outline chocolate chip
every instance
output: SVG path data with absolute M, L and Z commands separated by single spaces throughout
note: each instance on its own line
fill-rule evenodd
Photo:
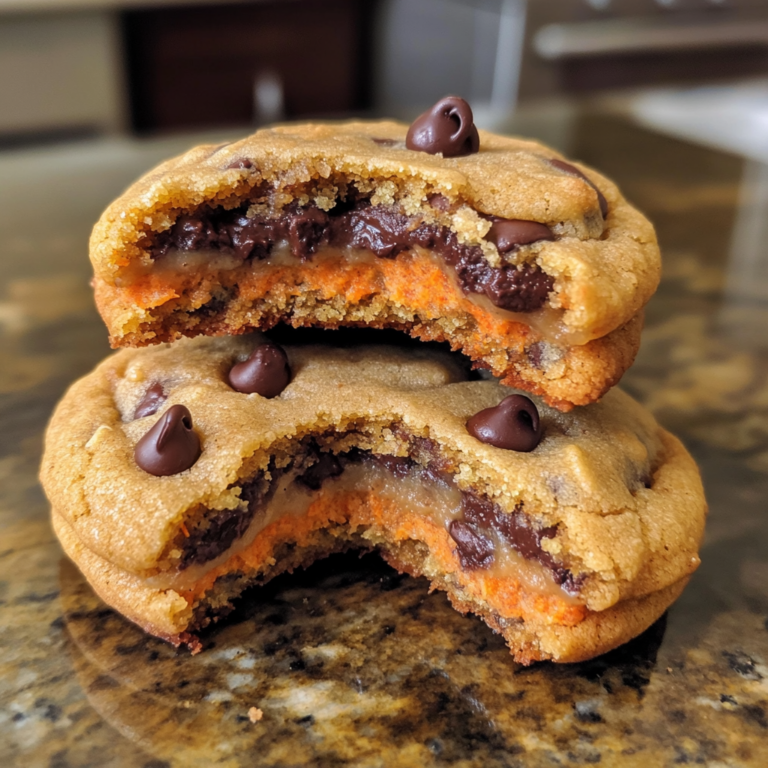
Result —
M 254 349 L 248 359 L 243 362 L 235 364 L 229 372 L 229 383 L 236 391 L 247 394 L 258 394 L 266 398 L 272 398 L 278 395 L 284 390 L 291 380 L 291 372 L 287 356 L 283 348 L 272 342 L 265 342 Z
M 605 218 L 608 212 L 608 204 L 606 199 L 602 193 L 594 183 L 581 171 L 573 165 L 558 159 L 554 158 L 549 160 L 550 165 L 558 169 L 575 176 L 585 181 L 596 192 L 602 217 Z
M 329 221 L 328 214 L 316 207 L 311 206 L 301 210 L 288 221 L 288 240 L 293 255 L 305 260 L 316 251 L 322 239 Z
M 331 243 L 342 247 L 348 245 L 357 248 L 369 250 L 380 258 L 392 258 L 401 252 L 412 247 L 413 242 L 408 231 L 409 219 L 395 210 L 383 207 L 360 206 L 333 218 L 329 238 Z
M 493 223 L 485 239 L 495 244 L 500 254 L 505 254 L 520 246 L 544 240 L 555 240 L 554 236 L 547 226 L 538 222 L 513 219 L 506 219 L 498 217 L 491 217 Z
M 146 391 L 140 402 L 137 405 L 133 415 L 133 420 L 155 414 L 159 408 L 167 398 L 161 383 L 155 381 Z
M 217 241 L 216 232 L 209 219 L 204 215 L 185 215 L 179 217 L 173 228 L 173 238 L 174 244 L 178 250 L 193 251 L 213 247 Z
M 219 249 L 233 254 L 244 261 L 248 259 L 260 260 L 268 256 L 274 243 L 281 236 L 274 222 L 256 217 L 251 219 L 244 215 L 239 215 L 231 223 L 221 225 L 219 232 Z
M 477 526 L 461 521 L 453 520 L 449 527 L 449 534 L 457 544 L 457 552 L 462 567 L 466 570 L 476 570 L 490 567 L 494 560 L 494 548 L 492 540 L 483 534 Z
M 474 124 L 472 110 L 465 100 L 455 96 L 448 96 L 418 117 L 409 128 L 406 138 L 406 147 L 411 150 L 422 151 L 431 154 L 442 153 L 444 157 L 456 157 L 469 155 L 479 151 L 479 137 L 477 129 Z
M 180 473 L 192 466 L 197 460 L 201 453 L 199 437 L 193 428 L 191 414 L 185 406 L 178 404 L 170 407 L 146 434 L 137 443 L 134 453 L 135 460 L 139 467 L 150 474 L 157 476 L 166 476 Z
M 497 531 L 521 554 L 526 558 L 536 560 L 554 572 L 556 576 L 563 569 L 541 545 L 543 539 L 556 536 L 556 526 L 539 527 L 523 512 L 523 504 L 519 503 L 511 513 L 502 510 L 500 506 L 488 499 L 465 491 L 462 496 L 462 511 L 466 521 L 482 529 L 489 529 Z
M 268 256 L 275 242 L 286 239 L 291 240 L 290 245 L 298 249 L 292 254 L 299 258 L 305 258 L 310 249 L 307 243 L 301 242 L 300 223 L 294 229 L 293 238 L 289 238 L 289 227 L 294 218 L 300 217 L 304 212 L 289 212 L 282 217 L 268 219 L 260 216 L 248 217 L 247 206 L 229 210 L 219 208 L 213 211 L 202 210 L 180 216 L 170 229 L 158 235 L 152 250 L 154 259 L 162 257 L 172 249 L 183 251 L 211 250 L 233 255 L 243 260 L 250 259 L 259 260 Z
M 542 427 L 536 407 L 530 399 L 521 395 L 510 395 L 500 402 L 497 406 L 483 410 L 471 417 L 466 424 L 468 432 L 482 442 L 500 448 L 524 452 L 532 451 L 539 444 L 542 434 Z
M 399 143 L 397 140 L 389 138 L 383 138 L 373 137 L 372 140 L 375 143 L 380 146 L 390 147 L 394 147 Z
M 179 544 L 182 550 L 179 566 L 182 570 L 192 565 L 205 563 L 216 558 L 236 541 L 244 535 L 257 513 L 264 514 L 264 503 L 279 482 L 282 473 L 270 464 L 271 483 L 266 480 L 263 473 L 258 474 L 240 486 L 240 499 L 247 505 L 245 509 L 223 510 L 207 510 L 200 525 L 184 529 L 184 537 Z

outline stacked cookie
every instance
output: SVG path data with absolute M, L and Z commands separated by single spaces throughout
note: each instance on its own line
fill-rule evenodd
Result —
M 426 576 L 461 611 L 475 613 L 504 636 L 518 661 L 574 661 L 604 652 L 644 630 L 679 595 L 696 565 L 706 509 L 698 471 L 682 445 L 626 394 L 611 388 L 633 361 L 639 343 L 643 308 L 659 281 L 659 253 L 652 227 L 604 176 L 577 167 L 538 143 L 477 132 L 467 103 L 449 96 L 409 127 L 391 122 L 277 126 L 230 145 L 198 147 L 150 172 L 110 206 L 94 229 L 91 244 L 96 300 L 114 346 L 124 347 L 69 390 L 50 422 L 42 471 L 57 536 L 99 594 L 112 606 L 153 634 L 198 650 L 197 632 L 227 612 L 244 588 L 347 548 L 375 548 L 399 571 Z M 385 344 L 373 329 L 405 332 L 419 342 Z M 318 331 L 308 336 L 284 327 L 357 328 L 353 335 Z M 446 341 L 458 355 L 422 341 Z

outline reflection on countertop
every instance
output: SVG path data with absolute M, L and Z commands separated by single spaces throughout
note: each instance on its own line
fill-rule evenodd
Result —
M 0 256 L 4 274 L 0 294 L 0 421 L 3 436 L 0 463 L 0 648 L 0 742 L 6 764 L 29 766 L 339 766 L 541 766 L 594 764 L 632 766 L 691 764 L 762 766 L 768 764 L 768 306 L 759 290 L 743 292 L 728 274 L 745 204 L 760 204 L 744 192 L 744 164 L 738 158 L 649 132 L 619 117 L 578 110 L 566 132 L 549 118 L 524 122 L 527 132 L 563 136 L 563 150 L 614 177 L 628 196 L 655 221 L 665 257 L 663 284 L 648 308 L 643 348 L 622 384 L 686 442 L 702 468 L 711 509 L 701 568 L 666 617 L 629 645 L 583 665 L 516 667 L 498 638 L 479 621 L 454 613 L 441 593 L 428 594 L 425 582 L 399 576 L 373 556 L 334 558 L 256 592 L 232 619 L 205 636 L 206 651 L 194 657 L 147 636 L 103 605 L 64 557 L 48 525 L 48 507 L 36 480 L 44 423 L 64 388 L 107 353 L 106 334 L 91 304 L 86 249 L 88 230 L 108 200 L 145 167 L 182 147 L 183 141 L 112 148 L 82 146 L 68 156 L 55 149 L 0 157 Z M 256 723 L 247 717 L 251 706 L 264 712 Z

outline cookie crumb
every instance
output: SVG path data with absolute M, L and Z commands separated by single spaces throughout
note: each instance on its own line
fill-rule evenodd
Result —
M 144 371 L 141 366 L 134 364 L 127 369 L 125 376 L 126 380 L 136 383 L 140 383 L 144 380 L 145 376 Z
M 251 722 L 255 723 L 261 720 L 263 716 L 262 710 L 256 707 L 251 707 L 248 711 L 248 716 Z
M 103 440 L 108 432 L 112 432 L 112 428 L 102 423 L 97 429 L 85 445 L 85 449 L 92 453 Z

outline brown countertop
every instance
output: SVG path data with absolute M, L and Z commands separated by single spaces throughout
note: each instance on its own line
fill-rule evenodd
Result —
M 3 765 L 56 768 L 90 766 L 471 766 L 656 765 L 768 766 L 768 302 L 768 286 L 759 284 L 742 253 L 760 201 L 740 159 L 653 134 L 616 117 L 584 111 L 569 127 L 541 123 L 540 133 L 562 135 L 562 150 L 609 173 L 657 225 L 665 259 L 663 284 L 648 309 L 643 348 L 623 384 L 687 443 L 702 469 L 711 509 L 701 567 L 677 604 L 643 636 L 606 656 L 579 665 L 517 667 L 502 642 L 478 620 L 454 613 L 441 593 L 428 594 L 425 582 L 397 575 L 373 556 L 335 558 L 255 592 L 234 618 L 205 636 L 205 652 L 193 657 L 146 635 L 104 606 L 61 552 L 48 524 L 48 506 L 36 479 L 45 421 L 69 382 L 86 372 L 108 352 L 105 332 L 91 304 L 86 242 L 90 227 L 106 203 L 142 169 L 184 146 L 184 140 L 146 143 L 114 142 L 0 155 L 0 664 L 0 750 Z M 264 716 L 254 724 L 247 715 L 253 706 Z

